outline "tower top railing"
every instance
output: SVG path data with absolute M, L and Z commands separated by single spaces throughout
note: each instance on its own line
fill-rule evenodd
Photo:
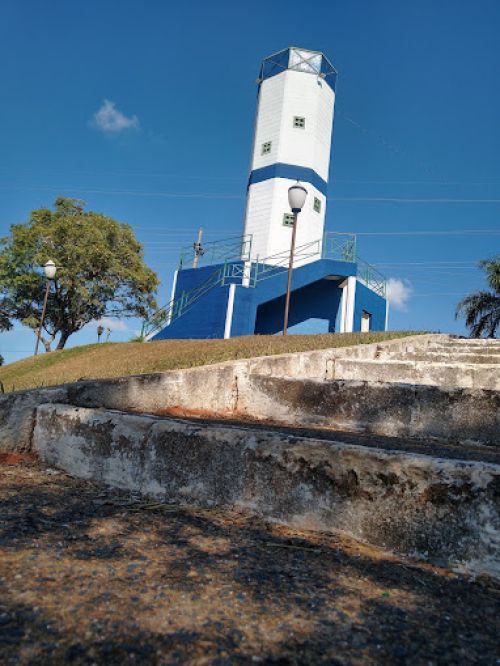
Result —
M 335 89 L 338 73 L 326 56 L 322 52 L 291 46 L 267 56 L 262 62 L 258 80 L 259 85 L 264 80 L 279 74 L 286 70 L 292 70 L 312 74 L 325 80 L 334 91 Z

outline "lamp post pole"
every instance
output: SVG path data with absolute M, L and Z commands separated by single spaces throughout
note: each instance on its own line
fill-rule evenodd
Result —
M 38 330 L 36 341 L 34 354 L 35 356 L 38 354 L 38 350 L 41 334 L 42 329 L 45 317 L 50 287 L 51 280 L 55 278 L 56 271 L 56 267 L 54 262 L 48 260 L 44 267 L 44 271 L 46 279 L 46 287 L 40 323 Z
M 293 267 L 294 256 L 296 240 L 296 235 L 298 218 L 298 214 L 294 212 L 293 226 L 289 260 L 287 284 L 287 288 L 285 302 L 284 318 L 283 331 L 283 335 L 286 336 L 287 332 L 291 291 Z
M 193 264 L 193 268 L 197 268 L 199 259 L 199 257 L 203 255 L 204 251 L 202 245 L 202 238 L 203 232 L 202 228 L 199 228 L 197 237 L 197 241 L 193 245 L 194 253 Z
M 283 332 L 283 336 L 287 336 L 292 281 L 293 267 L 298 219 L 298 215 L 301 211 L 304 205 L 307 194 L 307 190 L 297 181 L 295 185 L 289 188 L 288 193 L 289 204 L 293 214 L 293 222 L 292 235 L 289 259 L 287 286 L 285 301 Z

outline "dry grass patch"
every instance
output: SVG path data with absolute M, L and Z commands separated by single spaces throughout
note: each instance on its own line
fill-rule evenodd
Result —
M 237 359 L 371 343 L 416 334 L 415 332 L 366 333 L 272 336 L 252 336 L 235 338 L 227 340 L 168 340 L 149 343 L 105 343 L 82 346 L 29 358 L 0 367 L 0 380 L 5 392 L 61 384 L 89 378 L 106 378 L 187 368 Z

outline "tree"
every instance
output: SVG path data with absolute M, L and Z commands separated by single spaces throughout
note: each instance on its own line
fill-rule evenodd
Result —
M 496 336 L 496 332 L 500 325 L 500 256 L 493 259 L 481 261 L 479 265 L 486 271 L 487 282 L 491 291 L 482 291 L 467 296 L 459 302 L 456 311 L 456 319 L 460 316 L 465 316 L 465 323 L 470 330 L 471 336 L 476 338 L 484 336 L 492 338 Z
M 136 239 L 131 227 L 99 213 L 84 210 L 84 202 L 59 196 L 55 201 L 54 210 L 44 208 L 32 211 L 29 223 L 12 225 L 10 236 L 0 240 L 0 327 L 9 328 L 15 319 L 30 327 L 37 334 L 40 320 L 46 283 L 41 267 L 49 260 L 53 260 L 58 268 L 55 280 L 51 286 L 41 339 L 47 352 L 59 334 L 57 349 L 62 349 L 71 335 L 90 322 L 105 316 L 137 316 L 146 319 L 157 307 L 154 294 L 158 285 L 158 277 L 144 262 L 143 247 Z

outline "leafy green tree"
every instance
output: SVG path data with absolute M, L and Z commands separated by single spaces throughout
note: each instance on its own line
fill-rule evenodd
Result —
M 465 322 L 470 331 L 472 337 L 495 337 L 497 331 L 500 326 L 500 256 L 493 259 L 481 261 L 479 265 L 486 271 L 487 282 L 491 291 L 482 291 L 467 296 L 459 302 L 456 312 L 456 317 L 465 316 Z
M 58 266 L 56 277 L 51 287 L 41 339 L 47 352 L 58 335 L 57 349 L 62 349 L 71 335 L 90 322 L 105 316 L 137 316 L 146 319 L 157 307 L 154 295 L 159 282 L 157 276 L 144 262 L 143 247 L 135 238 L 132 228 L 100 213 L 85 211 L 83 201 L 62 197 L 55 199 L 54 210 L 44 208 L 32 211 L 29 223 L 12 225 L 10 236 L 0 240 L 0 327 L 7 328 L 16 320 L 30 327 L 37 334 L 40 320 L 46 283 L 41 267 L 50 259 Z

